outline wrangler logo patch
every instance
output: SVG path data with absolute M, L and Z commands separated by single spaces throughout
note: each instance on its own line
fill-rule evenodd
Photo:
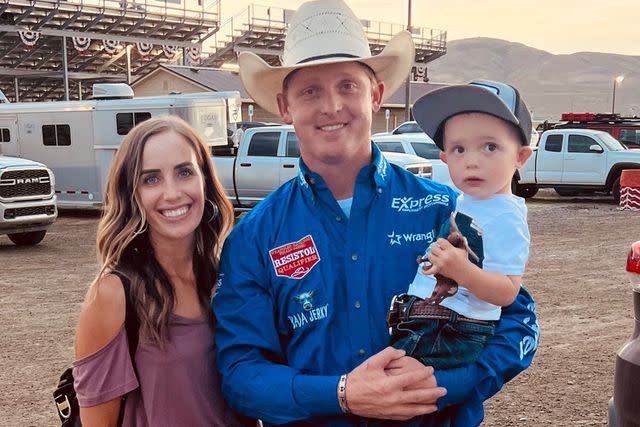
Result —
M 300 240 L 296 242 L 289 243 L 269 251 L 269 254 L 277 276 L 295 279 L 301 279 L 306 276 L 309 272 L 320 260 L 316 246 L 311 236 L 307 235 Z

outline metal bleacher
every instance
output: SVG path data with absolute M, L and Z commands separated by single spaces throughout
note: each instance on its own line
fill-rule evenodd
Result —
M 78 99 L 82 92 L 82 85 L 88 91 L 93 82 L 126 81 L 129 75 L 138 76 L 146 74 L 163 62 L 182 60 L 183 49 L 201 48 L 202 42 L 217 32 L 220 26 L 220 0 L 179 0 L 163 3 L 151 0 L 0 0 L 0 88 L 11 101 L 31 101 L 62 100 L 65 95 L 63 80 L 63 66 L 66 60 L 70 90 L 70 99 Z M 18 31 L 31 31 L 31 37 L 37 32 L 39 37 L 32 47 L 26 46 Z M 72 37 L 90 38 L 89 47 L 82 52 L 74 48 Z M 104 43 L 105 39 L 121 45 L 113 54 L 107 53 Z M 176 49 L 177 55 L 170 59 L 165 56 L 164 45 Z M 135 47 L 136 43 L 145 44 L 150 50 L 143 56 Z M 66 55 L 62 45 L 66 43 Z
M 223 64 L 236 62 L 237 54 L 243 51 L 250 51 L 255 53 L 272 65 L 279 65 L 288 23 L 294 11 L 290 10 L 252 4 L 224 22 L 221 26 L 221 30 L 214 35 L 214 49 L 203 61 L 203 65 L 215 67 L 219 67 Z M 419 27 L 412 27 L 411 31 L 416 45 L 416 54 L 414 67 L 414 80 L 422 79 L 426 81 L 426 64 L 446 54 L 446 31 Z M 393 36 L 407 27 L 402 25 L 368 20 L 362 20 L 370 45 L 373 54 L 379 53 Z M 424 76 L 415 70 L 424 68 Z

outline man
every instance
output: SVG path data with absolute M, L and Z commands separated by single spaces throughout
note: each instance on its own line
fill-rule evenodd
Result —
M 227 239 L 221 259 L 221 275 L 213 307 L 217 320 L 216 339 L 223 392 L 233 407 L 268 424 L 357 425 L 366 418 L 399 420 L 439 410 L 455 410 L 455 425 L 476 425 L 483 419 L 482 402 L 531 363 L 538 337 L 532 298 L 523 290 L 513 305 L 505 309 L 495 336 L 490 340 L 477 363 L 456 370 L 435 372 L 389 346 L 389 337 L 384 318 L 391 298 L 405 289 L 415 274 L 415 259 L 435 237 L 437 230 L 454 209 L 455 194 L 451 189 L 413 175 L 388 163 L 370 139 L 372 114 L 380 109 L 383 99 L 401 86 L 414 60 L 414 48 L 410 34 L 404 31 L 392 39 L 378 56 L 372 56 L 360 22 L 342 0 L 321 0 L 304 3 L 292 18 L 285 43 L 282 67 L 271 67 L 252 53 L 240 54 L 240 74 L 246 88 L 256 102 L 294 126 L 300 141 L 300 175 L 279 188 L 244 218 Z

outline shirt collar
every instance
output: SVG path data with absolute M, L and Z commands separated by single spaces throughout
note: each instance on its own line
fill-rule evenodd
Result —
M 375 188 L 378 194 L 382 193 L 382 190 L 388 185 L 390 165 L 376 144 L 372 144 L 372 159 L 370 164 L 363 167 L 356 180 L 356 183 L 362 179 L 363 175 L 367 177 Z M 310 170 L 305 163 L 300 157 L 299 166 L 298 183 L 305 194 L 309 194 L 314 202 L 316 197 L 318 186 L 325 186 L 324 181 L 320 175 Z M 369 172 L 372 168 L 374 173 Z
M 380 150 L 377 145 L 372 143 L 372 163 L 376 169 L 373 175 L 377 188 L 385 188 L 387 184 L 388 180 L 388 175 L 390 167 L 389 163 Z

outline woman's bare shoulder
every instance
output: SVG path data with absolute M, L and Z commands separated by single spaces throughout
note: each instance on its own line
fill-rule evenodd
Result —
M 107 344 L 120 331 L 125 319 L 125 295 L 121 280 L 116 274 L 106 274 L 93 283 L 86 295 L 79 318 L 76 333 L 75 353 L 76 360 L 94 353 Z

